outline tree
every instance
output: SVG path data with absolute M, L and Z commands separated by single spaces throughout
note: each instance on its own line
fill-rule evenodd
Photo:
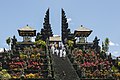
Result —
M 106 52 L 108 52 L 109 48 L 109 38 L 106 38 L 104 43 L 105 51 Z
M 103 41 L 102 44 L 102 51 L 105 51 L 105 46 Z
M 37 41 L 41 39 L 42 39 L 42 35 L 39 33 L 37 33 L 37 35 L 35 39 L 35 41 Z
M 74 42 L 72 40 L 68 40 L 67 43 L 69 47 L 73 47 Z
M 71 40 L 67 40 L 67 45 L 69 49 L 69 53 L 73 52 L 72 51 L 74 42 Z
M 6 40 L 7 45 L 8 43 L 8 45 L 10 49 L 11 38 L 9 36 Z
M 46 42 L 42 40 L 37 40 L 39 41 L 35 41 L 34 44 L 38 46 L 37 47 L 41 48 L 45 48 L 46 46 Z
M 99 43 L 100 39 L 97 38 L 97 35 L 93 41 L 93 50 L 94 48 L 96 52 L 99 53 L 100 51 Z

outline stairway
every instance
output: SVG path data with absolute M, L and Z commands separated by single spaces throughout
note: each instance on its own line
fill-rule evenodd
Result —
M 79 80 L 79 78 L 76 72 L 71 64 L 71 63 L 67 57 L 63 59 L 64 58 L 61 58 L 58 56 L 54 54 L 52 55 L 53 59 L 53 63 L 55 74 L 55 80 Z

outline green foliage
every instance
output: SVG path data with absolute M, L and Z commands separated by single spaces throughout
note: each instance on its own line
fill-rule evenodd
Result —
M 6 42 L 9 46 L 11 42 L 11 38 L 9 36 L 6 40 Z
M 108 52 L 109 48 L 109 41 L 110 43 L 109 38 L 105 38 L 105 40 L 106 41 L 102 42 L 102 50 L 106 52 Z
M 105 45 L 107 45 L 108 47 L 109 43 L 109 38 L 106 38 L 105 41 Z
M 37 35 L 35 39 L 35 41 L 37 41 L 41 39 L 42 37 L 43 36 L 39 33 L 37 33 Z
M 73 47 L 74 42 L 72 40 L 68 40 L 67 43 L 69 48 L 70 46 L 70 48 Z
M 40 48 L 44 48 L 46 46 L 46 42 L 42 40 L 37 40 L 39 41 L 35 41 L 35 45 L 39 46 Z
M 109 46 L 109 38 L 106 38 L 104 43 L 105 45 L 105 52 L 108 52 Z
M 119 71 L 118 70 L 113 64 L 112 69 L 112 71 L 115 72 Z
M 102 44 L 102 50 L 104 50 L 105 46 L 103 41 Z
M 118 66 L 120 66 L 120 62 L 118 62 Z
M 4 69 L 1 71 L 2 76 L 1 74 L 2 78 L 2 80 L 8 80 L 12 77 L 11 76 L 7 71 L 8 70 Z

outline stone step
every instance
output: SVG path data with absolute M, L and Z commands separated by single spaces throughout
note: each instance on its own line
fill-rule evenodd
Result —
M 52 54 L 53 58 L 53 64 L 55 72 L 55 79 L 58 80 L 79 80 L 79 78 L 76 72 L 71 63 L 67 57 L 63 58 L 60 57 L 54 54 L 53 56 Z

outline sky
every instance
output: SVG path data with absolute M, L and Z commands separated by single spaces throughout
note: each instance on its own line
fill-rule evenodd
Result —
M 17 30 L 27 25 L 27 24 L 37 30 L 37 32 L 39 32 L 43 26 L 44 19 L 45 13 L 48 8 L 50 8 L 50 23 L 54 34 L 61 35 L 61 8 L 63 8 L 66 14 L 67 19 L 68 18 L 69 27 L 73 33 L 75 29 L 76 29 L 81 25 L 82 25 L 94 31 L 92 33 L 88 38 L 88 41 L 92 41 L 95 37 L 96 35 L 100 40 L 100 45 L 105 38 L 108 37 L 110 41 L 109 52 L 116 56 L 120 56 L 120 34 L 119 36 L 120 26 L 120 0 L 0 0 L 0 48 L 6 47 L 7 49 L 8 47 L 5 41 L 7 39 L 5 38 L 11 37 L 15 35 L 17 37 L 18 41 L 22 39 L 18 34 Z

